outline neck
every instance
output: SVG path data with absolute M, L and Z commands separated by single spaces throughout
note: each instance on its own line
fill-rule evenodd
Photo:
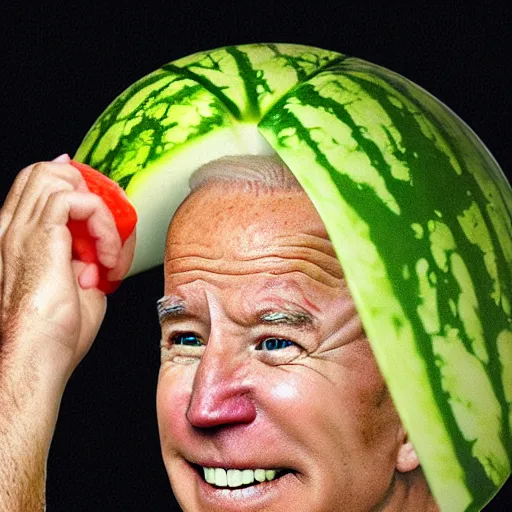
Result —
M 437 506 L 429 488 L 423 473 L 419 466 L 416 470 L 405 473 L 396 472 L 391 486 L 385 500 L 370 512 L 440 512 Z

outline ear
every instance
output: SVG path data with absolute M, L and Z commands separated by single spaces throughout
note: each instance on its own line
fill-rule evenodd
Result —
M 412 442 L 408 440 L 408 436 L 407 433 L 403 432 L 402 441 L 397 454 L 396 467 L 397 471 L 404 473 L 411 471 L 417 468 L 420 464 L 420 462 Z

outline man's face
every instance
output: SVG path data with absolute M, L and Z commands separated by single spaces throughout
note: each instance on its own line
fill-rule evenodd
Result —
M 393 480 L 398 450 L 403 439 L 402 427 L 375 361 L 324 226 L 308 198 L 299 192 L 250 195 L 209 185 L 193 194 L 182 206 L 170 226 L 165 259 L 165 296 L 158 305 L 162 319 L 162 352 L 157 398 L 157 407 L 163 457 L 175 493 L 185 511 L 224 511 L 368 511 L 384 500 Z M 241 485 L 252 478 L 271 478 L 275 479 Z M 207 473 L 213 484 L 206 482 L 202 468 L 210 468 Z

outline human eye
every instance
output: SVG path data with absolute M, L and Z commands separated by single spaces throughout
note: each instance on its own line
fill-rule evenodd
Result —
M 171 344 L 174 345 L 186 346 L 195 347 L 199 347 L 203 345 L 203 341 L 201 337 L 192 332 L 181 332 L 183 333 L 178 333 L 171 335 L 170 340 Z
M 201 358 L 205 348 L 205 343 L 202 337 L 194 332 L 190 331 L 174 331 L 162 337 L 161 350 L 161 363 L 186 364 L 196 363 Z
M 256 348 L 256 350 L 270 351 L 274 351 L 286 348 L 296 344 L 292 341 L 285 338 L 270 337 L 263 340 Z

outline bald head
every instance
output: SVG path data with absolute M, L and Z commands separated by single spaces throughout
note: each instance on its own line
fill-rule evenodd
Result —
M 276 238 L 298 253 L 293 256 L 302 262 L 299 253 L 308 250 L 318 251 L 329 255 L 325 265 L 330 271 L 317 279 L 329 282 L 333 276 L 335 281 L 341 277 L 341 270 L 323 223 L 311 201 L 289 169 L 278 157 L 258 156 L 234 156 L 215 160 L 198 169 L 190 179 L 191 192 L 175 213 L 168 230 L 164 263 L 166 275 L 183 271 L 184 256 L 191 248 L 195 249 L 207 243 L 212 266 L 218 269 L 222 258 L 236 261 L 238 271 L 243 273 L 244 263 L 251 260 L 254 252 L 264 247 L 270 248 Z M 269 270 L 275 271 L 273 259 L 264 263 L 269 265 Z
M 212 185 L 234 188 L 242 192 L 247 192 L 252 194 L 280 192 L 303 192 L 302 188 L 290 170 L 278 156 L 242 155 L 244 156 L 226 156 L 210 162 L 197 169 L 191 177 L 189 183 L 192 193 L 205 186 Z

